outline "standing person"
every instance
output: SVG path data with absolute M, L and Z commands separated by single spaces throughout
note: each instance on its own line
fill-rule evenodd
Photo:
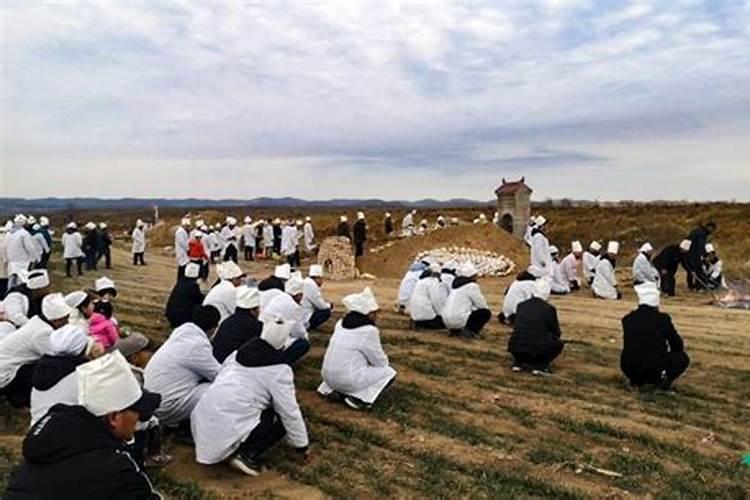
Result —
M 556 308 L 548 303 L 551 291 L 549 281 L 545 278 L 536 280 L 531 298 L 519 304 L 508 345 L 508 350 L 512 355 L 514 359 L 513 371 L 518 372 L 528 370 L 537 375 L 550 375 L 550 363 L 561 354 L 563 346 Z
M 83 247 L 83 240 L 75 222 L 71 222 L 66 226 L 66 230 L 62 237 L 63 254 L 66 264 L 66 277 L 72 277 L 71 271 L 74 264 L 76 265 L 79 277 L 83 274 L 83 262 L 84 256 Z
M 653 250 L 652 246 L 648 241 L 639 248 L 639 252 L 633 263 L 632 272 L 634 285 L 638 285 L 647 282 L 651 282 L 659 284 L 660 277 L 660 273 L 654 266 L 651 261 Z
M 44 235 L 40 224 L 37 223 L 32 226 L 32 235 L 37 247 L 37 253 L 40 257 L 39 261 L 33 267 L 37 269 L 46 269 L 45 256 L 49 255 L 51 248 Z
M 9 276 L 8 288 L 11 288 L 21 283 L 25 273 L 31 269 L 32 264 L 40 260 L 41 256 L 38 252 L 38 248 L 34 241 L 32 236 L 26 226 L 28 219 L 23 214 L 19 214 L 14 217 L 13 225 L 11 229 L 6 241 L 6 255 L 8 276 Z
M 690 252 L 688 252 L 686 261 L 688 270 L 687 277 L 687 282 L 689 290 L 696 290 L 701 288 L 700 283 L 705 281 L 702 264 L 704 255 L 705 244 L 709 243 L 712 234 L 716 231 L 717 225 L 713 222 L 707 222 L 706 224 L 698 226 L 690 232 L 688 238 L 691 242 Z
M 351 231 L 350 227 L 348 223 L 348 217 L 345 215 L 341 215 L 339 221 L 337 228 L 337 236 L 341 237 L 345 237 L 351 240 Z
M 448 294 L 441 284 L 440 280 L 441 268 L 439 264 L 433 263 L 417 282 L 412 293 L 408 307 L 411 319 L 416 329 L 444 329 L 445 325 L 441 316 L 447 300 Z
M 546 219 L 540 215 L 535 219 L 535 227 L 531 230 L 530 251 L 530 264 L 528 272 L 537 278 L 548 277 L 552 278 L 553 268 L 549 242 L 545 233 Z
M 265 256 L 268 260 L 274 256 L 275 240 L 275 232 L 273 224 L 269 221 L 265 221 L 263 228 L 263 236 L 264 250 Z
M 525 244 L 529 247 L 531 247 L 532 235 L 533 232 L 536 227 L 536 220 L 538 216 L 532 216 L 529 221 L 525 230 L 523 240 Z
M 237 264 L 238 260 L 238 247 L 240 235 L 240 231 L 236 227 L 237 221 L 234 217 L 230 216 L 226 218 L 226 225 L 222 228 L 221 237 L 224 242 L 224 252 L 223 261 L 231 261 Z
M 242 237 L 244 253 L 244 261 L 254 261 L 255 245 L 255 239 L 254 228 L 252 223 L 252 219 L 250 216 L 246 216 L 244 220 L 244 224 L 242 227 Z
M 304 281 L 303 299 L 301 305 L 304 312 L 304 325 L 310 330 L 315 330 L 330 319 L 332 311 L 333 305 L 325 300 L 321 292 L 321 288 L 323 284 L 323 267 L 320 265 L 311 265 L 308 276 Z
M 101 245 L 97 255 L 97 263 L 103 256 L 105 260 L 105 269 L 111 269 L 111 246 L 113 242 L 109 233 L 107 224 L 103 222 L 99 224 L 100 234 L 100 239 Z
M 206 246 L 203 240 L 204 238 L 204 233 L 198 229 L 192 232 L 192 237 L 188 244 L 189 248 L 188 255 L 190 262 L 199 265 L 199 277 L 204 280 L 208 279 L 209 256 L 206 249 Z
M 569 294 L 571 291 L 569 283 L 566 277 L 564 276 L 562 267 L 559 261 L 559 251 L 557 247 L 551 244 L 550 249 L 552 272 L 551 280 L 550 284 L 551 288 L 551 293 L 557 295 L 562 295 Z
M 44 239 L 46 244 L 47 251 L 42 255 L 41 259 L 40 268 L 47 269 L 50 257 L 53 243 L 52 238 L 52 234 L 49 229 L 49 220 L 46 216 L 42 216 L 39 220 L 40 229 L 39 231 Z
M 675 276 L 679 266 L 682 265 L 686 272 L 689 272 L 689 265 L 687 262 L 687 255 L 691 248 L 692 242 L 688 239 L 683 239 L 679 245 L 671 244 L 666 247 L 653 259 L 653 263 L 660 275 L 660 281 L 661 291 L 670 297 L 675 296 L 676 281 Z
M 316 244 L 314 229 L 311 221 L 311 217 L 307 216 L 303 229 L 304 240 L 305 250 L 308 255 L 314 255 L 315 251 L 317 248 L 317 242 Z
M 443 313 L 443 320 L 451 335 L 469 338 L 476 338 L 480 336 L 480 332 L 491 318 L 491 312 L 479 285 L 476 281 L 478 273 L 475 267 L 470 263 L 465 263 L 460 266 L 457 272 L 457 276 L 453 283 L 453 288 L 447 300 Z
M 294 221 L 290 219 L 284 227 L 282 231 L 281 252 L 292 269 L 296 269 L 298 265 L 297 261 L 298 253 L 297 245 L 298 243 L 298 232 L 295 226 Z
M 84 388 L 79 393 L 78 402 L 80 406 L 56 405 L 30 429 L 24 442 L 22 463 L 9 480 L 5 499 L 10 500 L 33 499 L 76 499 L 99 500 L 111 499 L 160 500 L 163 496 L 154 490 L 147 476 L 130 454 L 129 442 L 133 441 L 138 421 L 148 421 L 161 400 L 159 395 L 143 391 L 124 358 L 115 353 L 81 365 L 76 368 L 79 387 Z
M 362 293 L 349 295 L 342 300 L 347 312 L 345 317 L 336 324 L 334 332 L 327 347 L 322 366 L 321 373 L 323 380 L 317 390 L 321 394 L 329 397 L 335 395 L 342 397 L 345 404 L 355 410 L 370 409 L 382 392 L 395 380 L 397 373 L 390 365 L 388 358 L 382 347 L 379 330 L 376 324 L 379 307 L 373 293 L 368 286 Z
M 0 303 L 4 298 L 8 288 L 8 275 L 6 251 L 8 232 L 9 228 L 7 224 L 5 225 L 0 225 Z
M 621 293 L 618 289 L 617 279 L 615 274 L 616 260 L 619 249 L 619 243 L 615 241 L 610 241 L 607 248 L 607 252 L 600 260 L 597 266 L 592 286 L 594 297 L 611 300 L 619 300 L 621 297 Z
M 411 212 L 407 213 L 404 217 L 402 221 L 402 235 L 406 237 L 414 236 L 414 217 L 418 211 L 412 210 Z
M 97 227 L 95 223 L 90 221 L 86 224 L 83 239 L 83 249 L 85 256 L 85 264 L 86 270 L 97 270 L 97 266 L 96 257 L 98 241 L 99 237 Z
M 353 233 L 355 248 L 355 257 L 362 257 L 364 254 L 364 246 L 367 239 L 367 226 L 364 212 L 359 211 L 357 215 L 357 221 L 353 227 Z
M 254 226 L 254 233 L 257 257 L 265 257 L 264 236 L 264 230 L 266 223 L 264 219 L 260 219 Z
M 250 288 L 244 285 L 236 288 L 236 308 L 234 313 L 221 323 L 212 341 L 214 355 L 219 363 L 224 363 L 227 357 L 247 342 L 260 336 L 264 324 L 259 320 L 260 308 L 260 293 L 257 288 Z
M 621 369 L 632 385 L 637 387 L 652 383 L 662 390 L 669 390 L 672 384 L 689 366 L 690 360 L 684 349 L 684 342 L 676 330 L 669 315 L 659 311 L 660 291 L 655 283 L 647 282 L 635 287 L 639 304 L 637 309 L 627 314 L 622 320 L 622 325 L 624 334 L 620 365 Z
M 190 321 L 195 308 L 203 303 L 204 296 L 197 281 L 200 273 L 200 265 L 194 262 L 190 262 L 185 269 L 185 277 L 178 279 L 169 296 L 166 307 L 165 315 L 173 329 L 178 327 Z
M 564 258 L 560 264 L 563 278 L 568 284 L 571 291 L 576 291 L 580 289 L 581 284 L 581 280 L 579 276 L 578 265 L 581 260 L 583 252 L 583 248 L 580 241 L 573 241 L 571 247 L 571 252 Z
M 188 253 L 189 251 L 189 232 L 191 220 L 186 217 L 182 218 L 180 227 L 176 231 L 174 241 L 175 255 L 178 268 L 178 279 L 184 275 L 184 270 L 189 261 Z
M 264 324 L 261 335 L 242 346 L 234 357 L 228 359 L 215 381 L 205 393 L 191 414 L 192 433 L 195 439 L 197 463 L 212 465 L 228 460 L 231 467 L 249 476 L 258 476 L 263 469 L 260 457 L 283 438 L 294 448 L 302 465 L 309 461 L 308 447 L 309 443 L 306 426 L 296 396 L 293 371 L 287 362 L 283 351 L 290 327 L 282 321 Z
M 386 211 L 384 221 L 384 231 L 387 238 L 392 238 L 394 233 L 394 225 L 391 213 L 387 212 Z
M 282 237 L 282 223 L 280 219 L 276 218 L 273 222 L 272 226 L 273 240 L 273 251 L 274 255 L 281 255 Z
M 583 253 L 582 264 L 582 268 L 583 276 L 589 286 L 591 286 L 594 280 L 596 270 L 600 260 L 600 254 L 602 247 L 598 241 L 592 241 L 587 251 Z
M 131 235 L 132 241 L 133 265 L 135 266 L 140 265 L 145 266 L 144 254 L 145 256 L 146 243 L 144 227 L 144 222 L 140 219 L 138 219 Z

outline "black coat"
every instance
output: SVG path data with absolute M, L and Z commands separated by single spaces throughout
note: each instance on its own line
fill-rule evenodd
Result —
M 259 291 L 267 291 L 273 289 L 277 289 L 285 292 L 285 282 L 281 279 L 275 276 L 270 276 L 259 283 L 258 287 Z
M 97 243 L 99 239 L 98 232 L 95 228 L 86 232 L 83 238 L 82 244 L 82 248 L 84 252 L 88 253 L 96 251 L 98 247 Z
M 354 241 L 357 245 L 363 243 L 367 241 L 367 228 L 365 220 L 358 220 L 353 227 L 353 233 Z
M 534 354 L 544 354 L 559 348 L 562 343 L 560 339 L 561 335 L 557 314 L 555 307 L 540 298 L 534 297 L 518 304 L 514 326 L 508 345 L 508 351 L 513 353 Z
M 384 223 L 384 227 L 385 231 L 386 234 L 390 234 L 394 232 L 394 227 L 393 222 L 391 218 L 387 218 Z
M 245 343 L 260 336 L 263 326 L 262 322 L 244 310 L 239 309 L 225 320 L 221 324 L 212 342 L 214 356 L 221 364 L 233 352 L 240 348 Z
M 172 328 L 176 328 L 185 323 L 191 321 L 194 308 L 203 303 L 204 297 L 196 280 L 185 278 L 180 278 L 177 282 L 170 295 L 167 302 L 165 314 Z
M 708 230 L 703 226 L 699 226 L 690 232 L 688 239 L 692 242 L 691 247 L 687 254 L 687 260 L 690 266 L 691 270 L 698 271 L 702 269 L 701 264 L 701 260 L 705 252 L 705 246 L 708 242 L 710 234 Z
M 653 264 L 660 272 L 665 270 L 670 274 L 675 275 L 680 264 L 685 265 L 685 256 L 677 244 L 673 244 L 664 248 L 653 260 Z
M 622 320 L 624 336 L 623 350 L 621 354 L 621 370 L 630 378 L 637 378 L 641 375 L 649 374 L 666 366 L 667 353 L 683 351 L 684 347 L 682 339 L 674 327 L 669 315 L 661 312 L 656 308 L 644 305 L 640 305 L 637 309 L 626 315 Z
M 157 498 L 146 475 L 136 464 L 124 446 L 115 439 L 106 427 L 102 419 L 94 416 L 81 406 L 57 405 L 28 432 L 23 444 L 23 462 L 11 477 L 4 498 L 10 500 L 142 500 Z
M 351 232 L 349 224 L 346 222 L 340 222 L 337 228 L 337 236 L 350 238 L 351 240 Z

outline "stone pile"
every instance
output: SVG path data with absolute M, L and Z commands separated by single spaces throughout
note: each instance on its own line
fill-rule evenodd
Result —
M 354 279 L 357 275 L 357 270 L 355 264 L 355 259 L 351 243 L 349 239 L 345 237 L 329 237 L 324 240 L 320 246 L 318 257 L 318 262 L 324 269 L 325 278 L 336 281 L 341 280 Z
M 443 247 L 419 253 L 414 259 L 421 260 L 425 259 L 435 261 L 441 264 L 441 265 L 451 261 L 459 265 L 468 262 L 472 263 L 478 270 L 480 276 L 506 276 L 514 272 L 516 267 L 513 261 L 507 257 L 494 252 L 474 249 L 466 247 L 457 247 Z

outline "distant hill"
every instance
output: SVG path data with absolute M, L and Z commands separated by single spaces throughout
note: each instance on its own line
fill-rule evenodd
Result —
M 274 208 L 292 207 L 317 208 L 338 208 L 342 207 L 367 208 L 397 207 L 422 209 L 457 208 L 472 208 L 486 206 L 493 202 L 464 199 L 436 200 L 432 199 L 424 199 L 415 201 L 370 199 L 359 200 L 355 199 L 305 200 L 291 197 L 277 198 L 262 197 L 247 200 L 237 199 L 223 199 L 219 200 L 192 198 L 179 199 L 135 198 L 104 199 L 96 198 L 42 198 L 36 199 L 14 198 L 0 198 L 0 212 L 6 213 L 40 211 L 52 211 L 70 209 L 84 210 L 139 209 L 157 206 L 165 208 L 191 208 L 195 207 L 210 208 L 237 207 L 235 206 Z

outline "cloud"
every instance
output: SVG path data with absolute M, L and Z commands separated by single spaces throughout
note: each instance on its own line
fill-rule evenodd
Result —
M 0 9 L 3 24 L 2 81 L 0 88 L 2 180 L 8 195 L 79 193 L 96 185 L 78 176 L 97 170 L 124 196 L 161 190 L 188 195 L 240 195 L 244 182 L 251 182 L 264 194 L 325 197 L 343 186 L 388 194 L 393 176 L 421 180 L 427 170 L 448 186 L 431 188 L 451 196 L 487 197 L 485 183 L 496 184 L 502 172 L 534 169 L 533 175 L 580 175 L 579 184 L 553 187 L 550 196 L 565 196 L 587 184 L 590 168 L 634 172 L 611 189 L 611 196 L 625 195 L 643 184 L 635 175 L 640 165 L 658 165 L 664 178 L 675 177 L 686 164 L 669 160 L 680 155 L 671 145 L 681 138 L 714 150 L 731 139 L 735 152 L 743 148 L 750 131 L 750 50 L 750 8 L 740 3 L 644 2 L 537 1 L 479 2 L 257 2 L 104 2 L 81 0 L 77 4 L 5 2 Z M 747 199 L 748 170 L 743 158 L 722 153 L 720 177 L 745 180 L 716 190 Z M 231 172 L 199 189 L 187 180 L 213 163 Z M 32 168 L 48 174 L 65 166 L 77 173 L 52 181 L 55 175 L 41 175 L 31 187 L 22 176 Z M 306 179 L 300 186 L 274 183 L 260 168 L 273 163 L 276 174 Z M 116 165 L 137 165 L 159 185 L 145 186 Z M 670 188 L 677 197 L 704 196 L 693 183 L 678 183 Z M 418 182 L 401 186 L 405 197 L 422 196 L 427 189 Z M 630 149 L 645 152 L 636 159 L 620 146 L 626 141 Z M 338 176 L 336 186 L 326 180 L 332 171 Z

